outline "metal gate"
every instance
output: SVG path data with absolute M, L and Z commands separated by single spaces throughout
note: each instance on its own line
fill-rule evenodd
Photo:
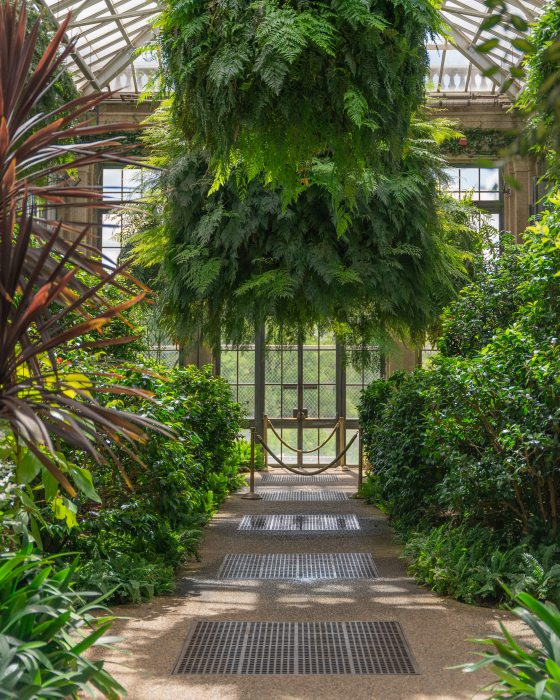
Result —
M 266 345 L 264 355 L 264 413 L 284 443 L 272 431 L 268 432 L 268 441 L 272 451 L 287 463 L 304 464 L 329 463 L 337 453 L 338 440 L 332 439 L 321 449 L 313 453 L 305 453 L 324 442 L 332 431 L 340 414 L 340 408 L 337 393 L 337 366 L 340 362 L 340 351 L 331 335 L 317 333 L 301 339 L 297 345 Z M 286 444 L 298 448 L 299 453 L 286 448 Z
M 327 464 L 342 450 L 358 427 L 357 406 L 362 389 L 372 380 L 381 376 L 381 358 L 378 366 L 359 371 L 344 363 L 344 348 L 336 342 L 333 334 L 317 330 L 293 344 L 265 344 L 264 331 L 258 335 L 254 344 L 242 347 L 222 346 L 219 371 L 231 384 L 234 397 L 244 405 L 250 422 L 262 434 L 266 431 L 269 447 L 283 462 L 299 466 Z M 354 444 L 345 457 L 348 464 L 358 464 L 358 445 Z M 304 452 L 324 443 L 340 420 L 342 427 L 321 449 L 310 453 Z M 275 436 L 271 429 L 264 431 L 263 419 L 265 415 L 270 426 L 274 428 L 279 437 Z M 287 444 L 299 451 L 288 449 Z M 270 467 L 275 463 L 269 458 Z

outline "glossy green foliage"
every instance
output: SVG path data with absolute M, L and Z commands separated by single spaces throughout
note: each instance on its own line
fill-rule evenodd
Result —
M 441 334 L 437 342 L 438 348 L 443 355 L 448 356 L 470 357 L 486 346 L 498 329 L 505 328 L 510 324 L 521 301 L 521 291 L 519 285 L 522 273 L 520 262 L 518 245 L 511 239 L 502 234 L 499 250 L 493 255 L 484 258 L 474 273 L 473 283 L 465 287 L 450 309 L 443 314 Z
M 83 656 L 84 652 L 93 647 L 109 643 L 111 639 L 106 636 L 113 618 L 107 615 L 99 600 L 86 601 L 91 594 L 78 593 L 74 589 L 76 562 L 66 568 L 55 567 L 54 558 L 42 558 L 34 554 L 30 545 L 17 552 L 0 555 L 0 691 L 2 698 L 14 700 L 32 700 L 36 698 L 74 698 L 95 690 L 104 697 L 114 700 L 124 695 L 125 691 L 105 669 L 102 661 L 89 660 Z
M 78 525 L 62 535 L 56 531 L 50 539 L 50 546 L 84 552 L 84 565 L 78 570 L 81 584 L 105 592 L 114 588 L 112 600 L 137 602 L 173 588 L 173 572 L 189 557 L 196 555 L 202 526 L 229 492 L 240 484 L 237 439 L 240 428 L 241 413 L 239 405 L 232 400 L 230 389 L 225 381 L 212 375 L 209 367 L 202 370 L 192 367 L 170 370 L 146 359 L 142 366 L 119 362 L 119 378 L 122 386 L 135 386 L 154 395 L 154 401 L 123 395 L 118 407 L 156 419 L 174 432 L 172 438 L 157 433 L 133 454 L 117 447 L 116 454 L 122 467 L 122 479 L 116 477 L 112 462 L 95 470 L 94 481 L 102 501 L 101 507 L 83 502 L 78 514 Z M 110 383 L 114 378 L 108 373 L 105 380 Z M 80 358 L 87 365 L 91 360 Z
M 441 477 L 440 461 L 432 458 L 424 446 L 426 426 L 425 414 L 427 409 L 425 394 L 428 384 L 426 374 L 420 370 L 411 374 L 399 373 L 387 381 L 380 380 L 373 383 L 363 392 L 360 408 L 360 418 L 364 431 L 364 443 L 367 456 L 375 471 L 369 479 L 376 484 L 375 499 L 384 504 L 385 510 L 401 529 L 418 527 L 420 523 L 437 520 L 440 509 L 435 496 L 435 489 Z
M 282 189 L 284 202 L 294 200 L 309 180 L 325 185 L 337 201 L 351 196 L 364 170 L 371 169 L 377 175 L 389 175 L 399 164 L 411 117 L 423 100 L 427 65 L 426 38 L 439 27 L 434 4 L 425 0 L 329 0 L 320 3 L 313 0 L 260 0 L 256 2 L 221 0 L 211 3 L 200 0 L 169 0 L 160 23 L 164 82 L 175 93 L 174 116 L 190 143 L 211 153 L 211 167 L 218 183 L 223 184 L 234 169 L 249 180 L 260 174 L 266 182 Z M 330 165 L 332 182 L 324 182 L 321 164 L 314 161 L 327 155 Z
M 560 149 L 560 8 L 556 1 L 547 4 L 546 10 L 539 19 L 532 31 L 526 58 L 525 85 L 516 105 L 529 117 L 529 127 L 526 136 L 529 145 L 534 145 L 537 151 L 547 157 L 549 168 L 549 175 L 557 180 L 560 175 L 558 156 Z
M 440 356 L 432 360 L 430 368 L 370 386 L 363 396 L 361 412 L 367 454 L 373 466 L 368 492 L 373 501 L 381 503 L 407 538 L 414 529 L 422 531 L 411 546 L 415 574 L 438 590 L 469 600 L 501 595 L 496 585 L 485 590 L 475 575 L 462 588 L 460 568 L 478 570 L 473 561 L 495 558 L 497 579 L 507 570 L 519 584 L 544 597 L 559 595 L 552 582 L 557 573 L 560 500 L 560 445 L 557 432 L 560 421 L 560 353 L 558 343 L 560 283 L 560 214 L 558 198 L 551 198 L 551 211 L 525 233 L 523 245 L 506 245 L 501 259 L 486 261 L 479 271 L 477 281 L 463 290 L 444 316 Z M 480 551 L 469 544 L 471 529 L 480 527 L 490 535 L 488 545 Z M 516 563 L 505 556 L 518 545 L 523 547 Z M 532 561 L 538 547 L 549 544 L 552 549 Z M 460 551 L 472 549 L 473 559 Z M 444 530 L 431 530 L 443 524 Z
M 478 662 L 465 665 L 462 670 L 470 672 L 486 669 L 490 669 L 499 680 L 490 686 L 490 700 L 505 698 L 512 700 L 556 700 L 560 695 L 560 611 L 556 605 L 542 603 L 526 593 L 522 593 L 515 597 L 516 606 L 512 611 L 515 616 L 523 622 L 537 641 L 529 645 L 518 642 L 508 630 L 506 625 L 500 624 L 503 637 L 478 640 L 474 640 L 492 649 L 478 654 L 482 659 Z

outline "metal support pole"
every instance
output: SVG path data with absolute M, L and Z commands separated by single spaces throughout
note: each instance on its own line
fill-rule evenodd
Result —
M 254 480 L 255 464 L 255 453 L 256 431 L 256 427 L 251 427 L 250 458 L 250 472 L 249 493 L 242 495 L 241 498 L 249 500 L 260 500 L 262 497 L 258 494 L 255 493 L 254 488 L 255 478 Z
M 262 434 L 265 445 L 268 445 L 268 417 L 265 413 L 263 416 L 263 432 Z M 268 452 L 263 449 L 263 453 L 264 465 L 265 470 L 268 470 Z
M 340 435 L 341 453 L 346 445 L 346 421 L 344 417 L 339 418 L 340 424 Z M 343 454 L 340 459 L 340 466 L 342 471 L 349 471 L 349 469 L 346 465 L 346 454 Z
M 362 443 L 363 433 L 362 429 L 360 426 L 358 437 L 358 468 L 358 488 L 360 489 L 363 483 L 363 441 Z
M 363 497 L 360 492 L 361 487 L 363 483 L 363 440 L 362 442 L 363 435 L 362 428 L 359 428 L 358 435 L 358 439 L 359 443 L 358 448 L 358 491 L 350 498 L 358 499 L 362 499 Z

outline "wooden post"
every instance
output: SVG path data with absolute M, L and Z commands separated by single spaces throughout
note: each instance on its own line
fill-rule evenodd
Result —
M 255 481 L 254 477 L 255 467 L 255 454 L 256 432 L 256 427 L 251 427 L 250 458 L 250 470 L 249 493 L 243 494 L 241 498 L 249 500 L 260 500 L 262 497 L 258 494 L 255 493 L 254 488 Z

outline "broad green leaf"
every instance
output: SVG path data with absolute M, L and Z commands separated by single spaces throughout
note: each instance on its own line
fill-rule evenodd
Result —
M 45 498 L 48 503 L 53 500 L 57 494 L 59 489 L 59 483 L 55 478 L 49 471 L 45 469 L 42 474 L 42 481 L 45 492 Z
M 68 465 L 69 471 L 77 488 L 85 494 L 89 498 L 97 503 L 101 503 L 101 499 L 94 486 L 91 473 L 88 469 L 79 467 L 75 465 Z
M 16 466 L 16 478 L 18 483 L 25 484 L 29 483 L 40 473 L 43 468 L 43 466 L 39 459 L 30 451 L 26 450 L 22 458 Z
M 488 53 L 499 45 L 499 40 L 495 38 L 484 41 L 475 47 L 476 51 L 480 53 Z

